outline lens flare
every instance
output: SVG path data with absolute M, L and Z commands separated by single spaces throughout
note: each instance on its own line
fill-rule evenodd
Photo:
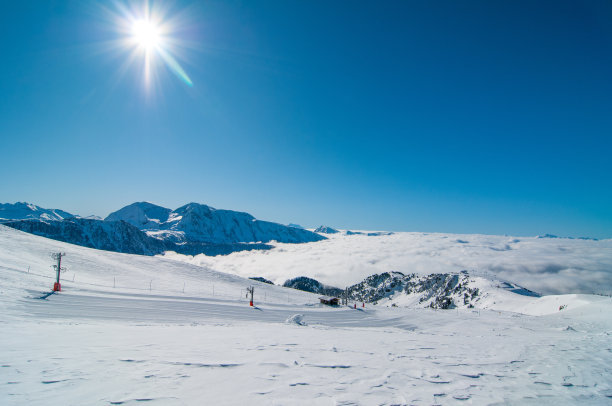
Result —
M 159 69 L 167 69 L 189 87 L 193 87 L 193 82 L 179 62 L 179 52 L 185 50 L 187 41 L 185 41 L 177 35 L 185 22 L 184 17 L 186 13 L 175 9 L 163 8 L 165 3 L 158 2 L 154 3 L 149 0 L 140 3 L 132 2 L 126 3 L 122 1 L 116 0 L 111 7 L 103 7 L 116 26 L 120 37 L 116 42 L 115 51 L 128 51 L 129 55 L 122 69 L 125 73 L 126 69 L 141 60 L 142 67 L 142 78 L 147 95 L 159 79 Z

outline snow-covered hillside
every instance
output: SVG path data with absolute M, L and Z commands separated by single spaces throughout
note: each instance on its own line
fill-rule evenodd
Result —
M 72 214 L 58 209 L 45 209 L 33 204 L 22 202 L 18 202 L 14 204 L 7 203 L 5 204 L 0 203 L 0 220 L 15 220 L 36 219 L 49 221 L 58 220 L 74 217 Z
M 609 378 L 612 302 L 608 297 L 582 295 L 530 298 L 541 317 L 506 311 L 459 309 L 440 311 L 381 306 L 329 308 L 318 304 L 317 295 L 258 282 L 169 259 L 101 251 L 72 245 L 0 226 L 0 322 L 3 328 L 0 337 L 0 397 L 5 405 L 56 405 L 151 404 L 170 405 L 237 404 L 295 404 L 322 405 L 345 404 L 524 404 L 545 403 L 568 404 L 606 404 L 612 397 L 612 382 Z M 53 278 L 51 252 L 64 252 L 63 292 L 50 294 Z M 255 308 L 249 308 L 244 288 L 255 285 Z M 559 303 L 567 305 L 560 312 Z
M 364 232 L 357 235 L 348 235 L 341 233 L 327 235 L 328 239 L 314 244 L 291 245 L 287 244 L 272 244 L 276 247 L 272 250 L 234 253 L 227 256 L 210 257 L 199 255 L 194 257 L 167 253 L 167 257 L 195 264 L 209 266 L 222 271 L 244 276 L 254 273 L 280 284 L 288 279 L 303 276 L 313 278 L 324 284 L 343 288 L 360 282 L 370 275 L 394 271 L 410 274 L 414 273 L 424 275 L 435 273 L 450 274 L 468 270 L 471 275 L 516 283 L 530 290 L 544 294 L 587 293 L 612 294 L 612 240 L 551 239 L 547 238 L 398 232 L 388 235 Z
M 324 240 L 324 237 L 307 230 L 256 219 L 248 213 L 217 209 L 199 203 L 190 203 L 175 210 L 168 209 L 146 202 L 138 202 L 127 206 L 109 215 L 105 220 L 110 221 L 123 220 L 137 227 L 153 237 L 178 243 L 189 242 L 199 242 L 219 244 L 225 244 L 278 241 L 285 243 L 300 243 Z
M 215 296 L 236 299 L 243 299 L 245 286 L 256 285 L 256 298 L 265 294 L 267 301 L 287 302 L 287 292 L 291 293 L 291 301 L 312 301 L 314 296 L 305 292 L 284 289 L 280 287 L 246 279 L 238 276 L 217 272 L 207 267 L 195 266 L 157 257 L 119 253 L 83 247 L 41 237 L 0 225 L 0 268 L 5 272 L 12 272 L 25 278 L 39 276 L 43 278 L 37 288 L 47 290 L 52 286 L 51 280 L 56 276 L 50 267 L 55 263 L 49 254 L 62 251 L 67 254 L 63 263 L 67 268 L 63 275 L 63 286 L 69 290 L 73 287 L 115 292 L 120 291 L 138 292 L 152 289 L 153 292 L 178 293 L 194 294 L 204 292 L 206 297 L 210 294 L 215 283 Z M 27 284 L 23 288 L 28 289 L 34 287 Z

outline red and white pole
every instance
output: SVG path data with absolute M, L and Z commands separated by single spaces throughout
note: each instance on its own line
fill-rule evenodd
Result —
M 60 277 L 61 271 L 61 258 L 66 255 L 64 254 L 66 253 L 56 253 L 51 256 L 58 261 L 56 266 L 56 282 L 54 283 L 53 290 L 58 292 L 61 291 Z
M 254 306 L 253 303 L 254 292 L 254 288 L 252 285 L 251 287 L 247 288 L 247 297 L 250 293 L 250 301 L 249 305 L 252 307 Z

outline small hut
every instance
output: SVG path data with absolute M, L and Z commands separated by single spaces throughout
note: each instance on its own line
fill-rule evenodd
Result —
M 320 297 L 319 297 L 321 305 L 322 304 L 323 304 L 331 306 L 338 306 L 339 304 L 339 299 L 338 297 L 322 296 Z

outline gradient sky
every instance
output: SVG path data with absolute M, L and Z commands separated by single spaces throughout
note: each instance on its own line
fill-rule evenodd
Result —
M 119 8 L 110 2 L 32 1 L 4 2 L 0 16 L 0 202 L 26 201 L 83 215 L 105 215 L 135 201 L 150 201 L 173 209 L 191 201 L 248 212 L 261 219 L 312 226 L 323 225 L 354 229 L 530 235 L 547 234 L 612 238 L 612 2 L 603 1 L 223 1 L 171 2 L 166 14 L 175 21 L 173 54 L 194 83 L 190 88 L 161 63 L 155 66 L 156 79 L 147 91 L 140 59 L 128 66 L 129 50 L 119 45 Z M 127 6 L 137 11 L 142 1 Z

